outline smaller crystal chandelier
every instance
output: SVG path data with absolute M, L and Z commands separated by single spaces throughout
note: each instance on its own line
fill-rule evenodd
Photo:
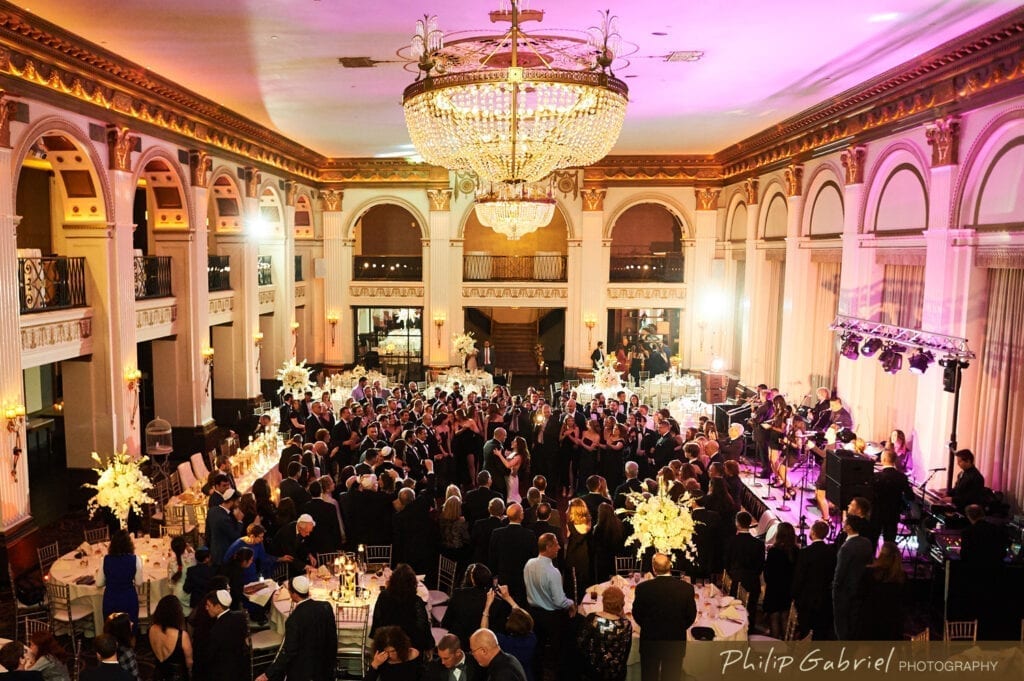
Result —
M 505 236 L 510 240 L 517 240 L 523 236 L 549 224 L 554 214 L 556 203 L 551 191 L 550 183 L 545 187 L 543 183 L 497 183 L 478 192 L 475 205 L 476 214 L 480 223 Z

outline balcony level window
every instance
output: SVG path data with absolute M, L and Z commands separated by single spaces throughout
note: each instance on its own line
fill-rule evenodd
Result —
M 683 226 L 678 217 L 659 204 L 646 203 L 631 207 L 620 216 L 613 227 L 609 277 L 609 282 L 638 282 L 677 283 L 683 281 L 683 267 L 682 244 Z
M 357 280 L 422 281 L 422 233 L 416 218 L 408 211 L 400 206 L 385 204 L 372 207 L 358 220 L 354 230 L 355 243 L 353 269 L 353 278 Z

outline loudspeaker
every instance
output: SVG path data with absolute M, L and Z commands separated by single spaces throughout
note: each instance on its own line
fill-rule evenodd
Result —
M 826 469 L 826 498 L 841 510 L 845 509 L 852 498 L 858 496 L 870 497 L 870 491 L 874 470 L 874 462 L 871 458 L 863 457 L 841 450 L 837 450 L 827 454 Z

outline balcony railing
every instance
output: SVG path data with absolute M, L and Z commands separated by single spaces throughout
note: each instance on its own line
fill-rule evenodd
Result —
M 466 254 L 464 258 L 464 268 L 463 277 L 465 281 L 543 281 L 562 282 L 567 281 L 566 272 L 567 257 L 563 255 L 503 256 L 484 254 Z
M 171 279 L 171 256 L 135 256 L 134 261 L 135 289 L 135 299 L 139 300 L 168 297 L 172 296 Z
M 399 256 L 354 256 L 353 278 L 357 280 L 422 281 L 422 258 L 418 256 L 403 257 Z
M 18 258 L 19 297 L 21 314 L 25 314 L 86 306 L 85 257 L 68 257 L 52 256 L 44 257 Z
M 211 292 L 231 290 L 230 281 L 230 256 L 224 255 L 208 255 L 208 290 Z
M 268 255 L 258 255 L 257 270 L 257 282 L 259 286 L 273 285 L 272 268 L 272 256 Z
M 302 266 L 302 255 L 294 255 L 294 282 L 300 282 L 304 281 L 303 271 Z
M 683 282 L 683 258 L 681 254 L 668 254 L 653 256 L 611 256 L 610 263 L 609 282 L 652 282 L 675 283 Z

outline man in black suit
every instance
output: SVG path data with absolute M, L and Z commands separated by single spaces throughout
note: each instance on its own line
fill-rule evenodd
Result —
M 955 452 L 956 462 L 961 471 L 958 475 L 951 495 L 953 504 L 962 513 L 969 504 L 983 504 L 985 495 L 985 487 L 984 478 L 975 466 L 975 459 L 973 453 L 966 448 Z
M 896 455 L 894 451 L 886 449 L 881 453 L 882 469 L 874 475 L 872 487 L 873 494 L 871 520 L 874 526 L 872 534 L 881 534 L 885 541 L 895 541 L 900 517 L 905 504 L 905 499 L 911 492 L 909 482 L 905 474 L 896 468 Z
M 476 478 L 477 487 L 465 493 L 462 508 L 464 517 L 471 529 L 478 520 L 487 517 L 490 503 L 492 499 L 501 499 L 504 505 L 504 500 L 502 496 L 490 488 L 492 483 L 490 472 L 481 469 Z
M 636 461 L 627 461 L 624 467 L 625 475 L 625 481 L 615 489 L 613 500 L 614 509 L 621 509 L 626 507 L 627 496 L 632 493 L 642 493 L 643 489 L 643 483 L 638 479 L 639 465 Z
M 747 511 L 739 511 L 735 517 L 736 532 L 727 543 L 724 561 L 725 568 L 734 583 L 730 595 L 735 596 L 738 586 L 743 586 L 748 593 L 747 611 L 753 620 L 760 594 L 761 578 L 765 562 L 765 543 L 750 533 L 753 518 Z
M 969 616 L 979 619 L 979 634 L 986 638 L 994 638 L 996 633 L 989 630 L 994 622 L 999 620 L 992 615 L 1001 611 L 1000 599 L 1004 597 L 995 586 L 1003 580 L 1003 565 L 1007 552 L 1008 537 L 1006 528 L 986 521 L 982 507 L 976 504 L 966 506 L 965 512 L 970 525 L 962 530 L 960 558 L 963 567 L 965 590 L 967 596 Z
M 813 629 L 813 640 L 829 640 L 833 639 L 832 596 L 832 580 L 834 576 L 836 563 L 836 551 L 834 546 L 826 543 L 825 539 L 829 532 L 829 524 L 822 520 L 815 521 L 810 530 L 811 543 L 799 551 L 796 563 L 792 588 L 793 597 L 797 607 L 798 623 L 801 638 Z
M 495 370 L 496 360 L 496 354 L 495 349 L 491 344 L 489 340 L 484 340 L 482 349 L 479 357 L 481 364 L 483 370 L 493 376 Z
M 298 461 L 302 454 L 302 436 L 295 436 L 290 439 L 288 445 L 282 449 L 278 466 L 278 469 L 282 477 L 287 477 L 289 465 L 292 461 Z
M 683 659 L 685 655 L 687 631 L 696 619 L 696 610 L 694 588 L 688 583 L 671 576 L 671 558 L 658 552 L 652 560 L 653 579 L 642 582 L 636 586 L 632 614 L 640 630 L 640 650 L 641 676 L 644 681 L 675 681 L 682 678 Z
M 357 488 L 338 497 L 349 545 L 353 546 L 364 545 L 384 545 L 392 543 L 392 518 L 394 511 L 393 496 L 378 490 L 377 476 L 373 474 L 360 476 Z
M 332 425 L 328 420 L 323 417 L 323 405 L 319 402 L 312 402 L 310 406 L 310 413 L 305 422 L 305 443 L 314 442 L 316 438 L 316 433 L 323 429 L 330 431 Z
M 434 660 L 427 664 L 424 674 L 424 681 L 477 681 L 483 675 L 481 670 L 473 658 L 467 657 L 462 650 L 459 637 L 450 633 L 443 636 L 437 643 L 437 655 Z
M 190 596 L 189 606 L 194 609 L 200 606 L 209 590 L 210 581 L 214 578 L 214 569 L 211 563 L 210 552 L 207 547 L 199 547 L 195 552 L 196 564 L 186 569 L 183 590 Z
M 598 341 L 595 348 L 590 357 L 592 363 L 592 367 L 595 371 L 605 364 L 606 356 L 604 350 L 604 345 L 603 341 Z
M 586 427 L 586 418 L 582 412 L 578 407 L 576 400 L 570 398 L 566 403 L 564 412 L 559 420 L 563 422 L 567 419 L 572 419 L 576 424 L 582 433 Z
M 333 681 L 335 677 L 335 659 L 337 652 L 337 628 L 334 611 L 330 603 L 309 599 L 309 579 L 303 575 L 291 579 L 290 593 L 293 606 L 287 620 L 284 640 L 275 659 L 265 673 L 257 677 L 255 681 L 282 681 L 286 679 L 306 679 L 310 681 Z
M 479 629 L 471 636 L 470 643 L 471 652 L 477 663 L 486 670 L 488 681 L 526 681 L 526 676 L 521 664 L 515 657 L 502 651 L 494 633 L 488 629 Z
M 314 522 L 314 528 L 307 541 L 310 551 L 315 554 L 334 552 L 341 549 L 341 533 L 335 506 L 321 498 L 322 490 L 320 481 L 314 481 L 310 486 L 309 491 L 311 498 L 300 510 L 300 512 L 311 516 Z
M 352 450 L 359 443 L 358 434 L 354 434 L 350 424 L 352 415 L 350 407 L 343 407 L 340 411 L 337 419 L 331 431 L 330 444 L 330 454 L 335 465 L 339 468 L 352 463 Z
M 274 546 L 277 553 L 281 558 L 292 557 L 288 564 L 288 576 L 291 578 L 304 573 L 306 565 L 316 566 L 315 555 L 310 549 L 308 540 L 315 526 L 315 522 L 309 514 L 303 514 L 295 521 L 281 527 L 274 538 Z
M 510 470 L 504 459 L 505 441 L 507 437 L 507 431 L 500 427 L 495 429 L 493 438 L 483 444 L 482 455 L 483 468 L 490 473 L 493 489 L 504 499 L 507 495 L 507 489 L 506 478 Z
M 114 636 L 107 634 L 99 634 L 95 638 L 92 644 L 99 662 L 97 667 L 83 669 L 80 676 L 81 681 L 134 681 L 135 677 L 120 666 L 118 659 L 118 642 Z M 24 647 L 20 642 L 7 643 L 0 652 L 0 660 L 7 669 L 17 669 L 17 664 L 24 655 Z M 23 678 L 30 681 L 34 678 L 43 679 L 42 672 L 31 672 L 8 673 L 4 676 Z M 16 646 L 11 652 L 17 654 L 17 659 L 7 660 L 8 646 Z
M 488 516 L 478 520 L 471 526 L 471 543 L 474 562 L 487 564 L 493 573 L 495 566 L 488 564 L 491 536 L 494 531 L 504 525 L 505 504 L 499 497 L 493 497 L 488 504 Z
M 655 472 L 666 466 L 667 466 L 672 459 L 676 458 L 676 449 L 677 443 L 675 438 L 671 432 L 671 424 L 667 418 L 661 418 L 658 422 L 657 428 L 658 438 L 655 443 L 651 455 Z
M 538 539 L 534 532 L 522 525 L 523 509 L 519 504 L 513 503 L 507 508 L 508 525 L 494 530 L 491 535 L 487 562 L 502 584 L 507 585 L 512 596 L 518 603 L 527 603 L 527 598 L 523 570 L 528 560 L 537 554 Z
M 206 536 L 209 547 L 213 566 L 219 566 L 223 561 L 223 557 L 229 546 L 241 536 L 241 525 L 235 510 L 238 495 L 229 487 L 222 496 L 223 501 L 218 505 L 209 509 L 206 523 Z
M 288 464 L 287 476 L 279 485 L 279 499 L 291 498 L 292 499 L 296 509 L 302 509 L 311 498 L 309 493 L 298 480 L 302 472 L 303 468 L 302 464 L 298 461 L 293 461 Z
M 839 549 L 832 587 L 834 622 L 834 626 L 837 639 L 841 641 L 852 640 L 854 635 L 860 630 L 858 592 L 864 572 L 875 556 L 874 546 L 862 533 L 867 529 L 868 523 L 864 518 L 848 515 L 843 527 L 848 538 Z
M 586 505 L 590 514 L 591 522 L 596 524 L 600 504 L 605 503 L 611 503 L 610 499 L 599 492 L 605 483 L 604 479 L 598 475 L 590 475 L 586 481 L 587 493 L 580 497 Z
M 706 578 L 712 575 L 721 573 L 722 567 L 722 547 L 724 546 L 723 521 L 719 512 L 705 507 L 707 496 L 694 496 L 692 514 L 695 524 L 693 540 L 697 552 L 695 569 L 687 573 L 696 578 Z
M 394 564 L 408 563 L 417 574 L 424 574 L 431 570 L 437 563 L 436 549 L 438 541 L 436 526 L 431 519 L 430 514 L 433 504 L 433 494 L 425 491 L 417 495 L 413 489 L 407 487 L 400 490 L 398 497 L 399 508 L 392 517 L 393 529 Z
M 214 620 L 202 650 L 204 658 L 201 665 L 205 679 L 239 679 L 247 677 L 251 673 L 247 640 L 248 634 L 247 620 L 242 612 L 229 610 L 231 602 L 231 593 L 225 589 L 208 594 L 205 605 L 208 615 Z

